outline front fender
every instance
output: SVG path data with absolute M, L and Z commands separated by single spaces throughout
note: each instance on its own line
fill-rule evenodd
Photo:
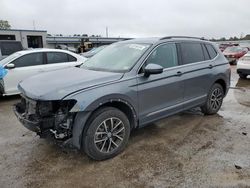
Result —
M 117 101 L 119 102 L 119 101 L 123 102 L 132 107 L 136 112 L 136 106 L 131 105 L 134 104 L 134 101 L 127 96 L 119 94 L 112 94 L 110 95 L 103 96 L 95 100 L 91 98 L 88 98 L 88 100 L 77 100 L 77 102 L 73 107 L 70 112 L 77 112 L 88 111 L 92 111 L 96 109 L 100 106 L 101 106 L 105 103 Z
M 80 112 L 76 115 L 75 119 L 72 132 L 72 143 L 73 147 L 78 148 L 76 149 L 81 149 L 81 146 L 82 134 L 87 121 L 91 114 L 91 112 Z
M 73 145 L 78 148 L 81 148 L 81 143 L 82 133 L 88 119 L 94 110 L 106 103 L 111 102 L 119 101 L 124 103 L 128 105 L 129 107 L 133 109 L 134 114 L 137 115 L 138 113 L 137 91 L 137 87 L 133 87 L 136 83 L 136 79 L 131 79 L 126 81 L 109 84 L 102 87 L 99 87 L 87 90 L 67 96 L 63 100 L 73 100 L 77 101 L 73 107 L 70 112 L 77 114 L 76 117 L 73 128 Z
M 112 95 L 104 96 L 91 103 L 87 105 L 86 101 L 85 103 L 77 102 L 70 112 L 78 112 L 75 118 L 72 133 L 73 134 L 72 141 L 73 146 L 79 149 L 81 148 L 82 134 L 86 125 L 88 119 L 91 115 L 94 110 L 103 105 L 106 103 L 113 102 L 121 102 L 127 104 L 132 110 L 134 114 L 134 115 L 136 119 L 137 113 L 134 108 L 131 104 L 131 100 L 128 97 L 120 95 L 116 95 L 114 94 Z
M 92 111 L 104 103 L 109 102 L 114 99 L 117 100 L 123 100 L 133 105 L 134 109 L 137 111 L 138 107 L 137 100 L 137 90 L 136 83 L 136 79 L 129 79 L 131 80 L 120 81 L 115 83 L 104 85 L 106 86 L 92 88 L 78 93 L 75 93 L 69 96 L 67 96 L 62 100 L 68 100 L 73 99 L 77 101 L 77 102 L 71 110 L 71 112 Z

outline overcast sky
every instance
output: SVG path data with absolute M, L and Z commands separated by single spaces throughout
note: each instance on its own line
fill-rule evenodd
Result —
M 134 37 L 151 37 L 156 36 L 179 35 L 196 36 L 210 38 L 214 38 L 245 35 L 250 33 L 250 0 L 238 0 L 234 1 L 226 0 L 0 0 L 0 19 L 9 21 L 13 29 L 33 29 L 33 20 L 37 30 L 46 30 L 51 34 L 87 34 L 92 35 L 92 34 L 105 36 L 105 31 L 106 25 L 109 29 L 109 36 Z

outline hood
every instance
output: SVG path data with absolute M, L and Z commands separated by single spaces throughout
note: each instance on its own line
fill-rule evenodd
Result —
M 18 88 L 24 95 L 32 99 L 39 100 L 59 100 L 63 98 L 68 95 L 77 91 L 86 89 L 106 83 L 118 80 L 123 77 L 123 73 L 119 73 L 107 72 L 88 70 L 81 68 L 77 68 L 73 67 L 73 68 L 64 69 L 60 70 L 52 71 L 36 75 L 29 78 L 25 80 L 20 82 Z

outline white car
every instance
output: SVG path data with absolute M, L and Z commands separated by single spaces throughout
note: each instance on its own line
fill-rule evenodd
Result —
M 245 54 L 242 58 L 241 57 L 238 61 L 237 66 L 237 73 L 239 74 L 240 78 L 245 79 L 246 79 L 247 76 L 250 75 L 250 53 Z
M 79 66 L 86 60 L 86 58 L 71 52 L 65 50 L 53 49 L 34 49 L 30 50 L 26 50 L 17 52 L 11 55 L 0 61 L 0 65 L 7 70 L 7 75 L 0 79 L 0 94 L 4 95 L 12 95 L 19 94 L 17 87 L 19 82 L 31 76 L 44 72 L 70 67 Z

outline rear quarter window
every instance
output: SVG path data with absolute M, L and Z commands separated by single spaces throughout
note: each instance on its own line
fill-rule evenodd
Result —
M 74 57 L 68 54 L 68 61 L 70 62 L 74 62 L 78 60 Z
M 212 45 L 208 44 L 205 44 L 206 47 L 210 57 L 210 59 L 214 59 L 217 55 L 217 52 Z

